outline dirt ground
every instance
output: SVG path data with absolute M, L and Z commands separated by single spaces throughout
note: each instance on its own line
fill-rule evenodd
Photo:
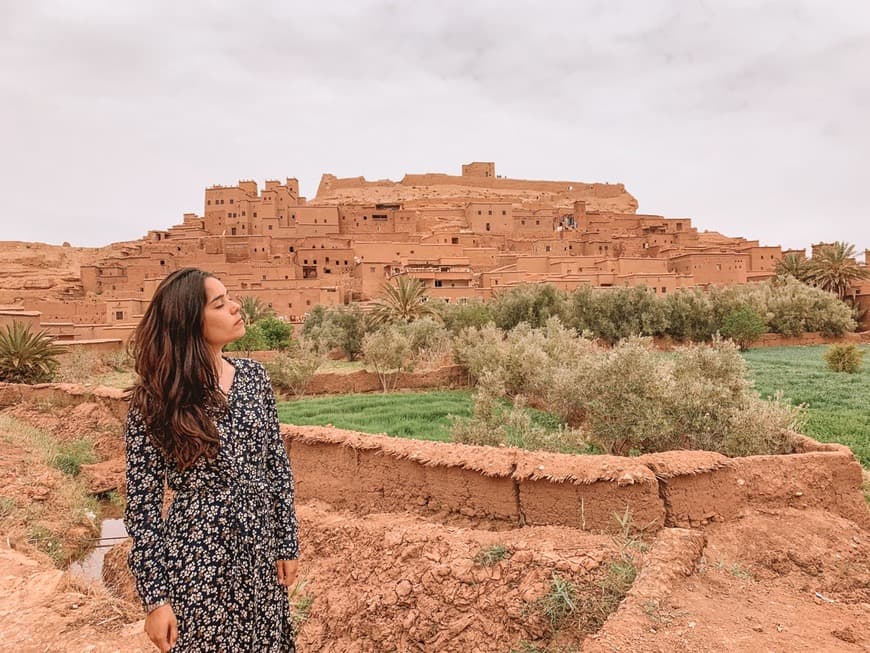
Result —
M 297 602 L 307 615 L 299 638 L 300 650 L 329 652 L 440 651 L 551 653 L 574 651 L 777 651 L 870 651 L 870 532 L 842 517 L 818 510 L 771 506 L 746 511 L 735 518 L 694 529 L 665 528 L 642 539 L 628 529 L 615 535 L 557 526 L 494 529 L 491 524 L 400 512 L 361 514 L 312 500 L 298 504 L 303 553 Z M 0 427 L 0 492 L 6 500 L 0 536 L 0 651 L 149 651 L 138 607 L 60 569 L 14 522 L 38 502 L 48 514 L 65 508 L 56 497 L 66 478 L 26 452 L 20 443 Z M 84 468 L 79 480 L 93 493 L 119 488 L 123 473 L 120 422 L 101 406 L 87 403 L 68 407 L 20 405 L 0 411 L 0 416 L 44 429 L 59 441 L 90 434 L 101 462 Z M 616 568 L 627 560 L 638 573 L 626 599 L 595 634 L 590 614 L 603 605 Z M 109 555 L 105 569 L 117 593 L 130 597 L 123 546 Z M 570 606 L 553 602 L 556 580 L 572 588 Z M 84 534 L 71 528 L 58 536 L 73 542 Z

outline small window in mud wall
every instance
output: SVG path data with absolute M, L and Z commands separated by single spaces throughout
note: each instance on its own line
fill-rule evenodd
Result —
M 116 311 L 115 314 L 115 319 L 118 320 L 123 320 L 124 318 L 124 312 L 122 311 Z
M 486 232 L 487 231 L 491 231 L 491 224 L 487 222 L 485 225 Z
M 451 244 L 459 244 L 459 238 L 457 237 L 452 237 L 451 240 Z
M 373 214 L 371 219 L 378 221 L 386 221 L 389 217 L 385 214 Z
M 436 279 L 435 281 L 434 279 L 434 287 L 438 287 L 439 288 L 443 286 L 443 281 L 441 280 Z
M 165 264 L 165 260 L 160 260 L 159 263 L 162 266 L 166 265 Z

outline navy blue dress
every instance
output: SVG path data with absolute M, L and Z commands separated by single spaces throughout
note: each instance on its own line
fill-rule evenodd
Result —
M 297 524 L 294 508 L 294 481 L 280 433 L 274 394 L 267 374 L 261 364 L 248 359 L 227 359 L 236 369 L 228 395 L 229 410 L 216 421 L 220 439 L 220 452 L 214 460 L 201 459 L 183 473 L 152 444 L 140 412 L 134 407 L 129 410 L 125 426 L 127 495 L 125 522 L 133 543 L 128 562 L 145 609 L 169 601 L 179 621 L 179 639 L 172 652 L 295 652 L 287 589 L 278 584 L 275 560 L 298 558 Z M 165 482 L 176 493 L 165 520 L 161 517 Z

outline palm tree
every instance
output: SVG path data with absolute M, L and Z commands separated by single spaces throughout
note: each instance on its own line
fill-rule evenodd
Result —
M 812 266 L 809 260 L 797 253 L 794 252 L 784 255 L 782 259 L 777 262 L 775 270 L 778 277 L 791 276 L 798 280 L 806 283 L 808 281 Z
M 836 294 L 841 300 L 845 299 L 849 291 L 858 281 L 870 278 L 870 268 L 859 266 L 855 260 L 856 255 L 854 246 L 844 242 L 838 241 L 831 244 L 820 247 L 811 260 L 808 281 L 819 288 Z
M 14 321 L 11 326 L 7 325 L 4 331 L 0 331 L 0 381 L 15 383 L 38 383 L 51 381 L 58 366 L 57 356 L 65 350 L 54 343 L 53 338 L 44 330 L 33 333 L 30 326 L 20 321 Z
M 252 325 L 266 317 L 274 315 L 274 310 L 264 304 L 260 298 L 252 296 L 245 296 L 240 299 L 240 304 L 242 316 L 248 325 Z
M 425 287 L 421 280 L 406 276 L 398 276 L 394 283 L 384 284 L 380 296 L 375 300 L 372 318 L 375 323 L 410 322 L 425 316 L 441 318 L 433 305 L 429 303 Z

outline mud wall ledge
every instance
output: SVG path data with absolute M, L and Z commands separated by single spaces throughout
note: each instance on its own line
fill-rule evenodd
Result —
M 847 446 L 819 442 L 800 436 L 794 454 L 732 458 L 706 451 L 671 451 L 632 458 L 602 455 L 569 455 L 394 438 L 329 428 L 282 425 L 282 433 L 290 455 L 300 500 L 315 499 L 362 513 L 405 511 L 501 522 L 508 528 L 525 525 L 560 525 L 595 531 L 614 531 L 620 526 L 614 516 L 630 511 L 635 527 L 654 532 L 664 527 L 696 528 L 711 522 L 733 520 L 750 507 L 785 507 L 827 510 L 870 529 L 870 514 L 861 493 L 862 469 Z M 72 384 L 21 385 L 0 383 L 0 409 L 22 403 L 45 402 L 57 407 L 71 407 L 85 402 L 99 403 L 123 420 L 127 407 L 121 390 Z

